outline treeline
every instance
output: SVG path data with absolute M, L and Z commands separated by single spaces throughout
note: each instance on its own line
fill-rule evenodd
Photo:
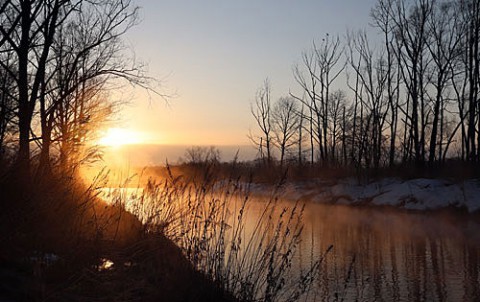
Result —
M 372 40 L 366 31 L 348 32 L 344 38 L 326 35 L 319 43 L 314 43 L 310 50 L 303 52 L 301 63 L 296 65 L 293 70 L 294 79 L 301 93 L 291 93 L 273 102 L 268 79 L 258 91 L 251 110 L 260 130 L 249 136 L 258 149 L 259 158 L 267 164 L 277 160 L 281 166 L 290 161 L 335 166 L 344 166 L 362 168 L 378 168 L 410 163 L 417 166 L 438 165 L 452 158 L 467 162 L 479 163 L 480 159 L 480 101 L 479 97 L 480 79 L 480 0 L 461 0 L 451 1 L 429 0 L 379 0 L 371 11 Z M 333 87 L 346 87 L 340 91 Z
M 94 135 L 94 129 L 114 111 L 118 102 L 109 99 L 109 91 L 119 85 L 118 79 L 126 80 L 133 84 L 147 85 L 148 80 L 144 75 L 142 66 L 129 57 L 120 37 L 137 22 L 137 9 L 130 0 L 119 1 L 113 0 L 92 1 L 80 0 L 47 0 L 43 1 L 21 0 L 0 1 L 0 162 L 13 162 L 14 171 L 31 175 L 34 171 L 42 174 L 51 172 L 54 167 L 70 169 L 83 160 L 92 158 L 97 152 L 85 143 Z

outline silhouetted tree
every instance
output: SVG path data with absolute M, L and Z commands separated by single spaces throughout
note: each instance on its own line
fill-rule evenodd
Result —
M 318 157 L 324 164 L 328 164 L 328 156 L 331 146 L 329 129 L 331 128 L 329 124 L 330 103 L 329 98 L 332 85 L 344 69 L 345 65 L 340 60 L 342 56 L 343 52 L 339 37 L 332 38 L 327 34 L 318 47 L 316 43 L 314 43 L 311 51 L 302 53 L 303 66 L 294 66 L 294 76 L 296 81 L 300 86 L 303 92 L 306 97 L 292 96 L 306 106 L 310 115 L 308 119 L 310 123 L 311 161 L 313 162 L 315 150 L 313 142 L 315 141 L 318 145 Z
M 428 31 L 427 24 L 433 10 L 433 5 L 431 0 L 420 0 L 414 1 L 413 5 L 409 7 L 407 1 L 403 0 L 398 0 L 392 7 L 392 19 L 395 25 L 395 32 L 397 47 L 397 55 L 400 61 L 402 77 L 406 87 L 407 97 L 407 109 L 404 113 L 406 118 L 405 123 L 405 128 L 408 128 L 408 139 L 412 144 L 406 144 L 405 154 L 405 158 L 413 158 L 417 164 L 423 163 L 425 159 L 425 142 L 427 121 L 426 92 L 426 86 L 428 83 L 427 75 L 428 65 L 430 61 L 427 54 L 427 45 Z M 413 146 L 413 155 L 410 150 L 409 146 Z
M 138 85 L 143 86 L 148 79 L 143 75 L 142 66 L 132 62 L 122 55 L 123 47 L 121 36 L 136 23 L 136 8 L 129 8 L 130 2 L 109 1 L 104 3 L 100 10 L 93 6 L 84 6 L 83 10 L 75 14 L 59 31 L 52 50 L 54 57 L 53 64 L 55 69 L 53 75 L 47 84 L 48 90 L 46 97 L 40 100 L 40 112 L 42 131 L 42 142 L 40 168 L 48 167 L 50 159 L 50 146 L 52 141 L 58 144 L 60 159 L 63 168 L 74 166 L 79 157 L 80 150 L 85 151 L 86 140 L 93 131 L 92 126 L 99 126 L 98 122 L 108 116 L 118 102 L 108 100 L 108 82 L 114 78 L 121 78 Z M 52 136 L 55 129 L 55 137 Z
M 321 129 L 322 123 L 321 112 L 317 101 L 318 97 L 318 80 L 316 76 L 317 65 L 315 62 L 315 53 L 312 51 L 302 53 L 302 66 L 296 65 L 293 70 L 295 80 L 300 86 L 303 91 L 302 98 L 291 93 L 289 94 L 303 104 L 302 107 L 306 107 L 307 109 L 302 116 L 303 119 L 308 121 L 308 126 L 307 130 L 309 134 L 310 152 L 310 161 L 313 166 L 315 159 L 315 143 L 317 143 L 319 147 L 319 154 L 323 153 L 322 136 L 323 132 Z
M 379 0 L 371 10 L 372 24 L 382 35 L 379 46 L 363 31 L 347 34 L 348 50 L 345 57 L 348 68 L 346 73 L 347 83 L 351 93 L 347 95 L 331 92 L 334 82 L 344 70 L 344 50 L 338 37 L 333 38 L 328 35 L 319 43 L 313 43 L 313 48 L 301 54 L 301 63 L 293 67 L 294 80 L 300 86 L 300 93 L 290 95 L 302 105 L 298 129 L 298 157 L 302 159 L 303 145 L 308 140 L 311 163 L 318 162 L 324 164 L 341 163 L 358 167 L 379 167 L 401 163 L 422 166 L 427 162 L 432 166 L 443 162 L 448 157 L 457 155 L 450 150 L 458 150 L 458 155 L 461 159 L 475 162 L 480 160 L 480 103 L 479 99 L 480 79 L 480 0 L 443 1 L 439 0 Z M 265 135 L 257 142 L 262 154 L 265 147 Z M 282 147 L 279 155 L 282 159 Z
M 15 84 L 14 80 L 8 72 L 2 67 L 0 67 L 0 157 L 1 159 L 6 151 L 6 146 L 11 142 L 13 137 L 15 133 L 15 119 L 16 105 L 15 100 L 16 96 L 12 94 L 14 90 L 13 88 Z M 4 60 L 3 61 L 5 65 L 10 65 L 10 54 L 6 53 L 0 55 L 0 60 Z
M 32 120 L 34 116 L 35 107 L 45 91 L 45 81 L 48 76 L 47 71 L 47 66 L 56 31 L 72 12 L 79 8 L 81 1 L 60 0 L 40 1 L 18 1 L 10 0 L 2 3 L 0 26 L 0 31 L 3 37 L 1 42 L 5 43 L 7 48 L 13 55 L 15 64 L 7 65 L 1 61 L 2 67 L 15 79 L 18 105 L 17 111 L 19 135 L 19 145 L 17 158 L 18 168 L 22 171 L 29 173 L 30 159 L 30 135 Z
M 192 165 L 218 164 L 221 159 L 220 150 L 213 146 L 208 147 L 196 146 L 192 146 L 186 150 L 185 155 L 185 163 Z
M 464 51 L 464 71 L 466 83 L 466 95 L 468 106 L 467 129 L 467 134 L 465 147 L 468 161 L 480 161 L 480 155 L 480 103 L 479 99 L 480 73 L 480 0 L 466 0 L 460 2 L 460 11 L 463 24 L 464 23 L 466 32 L 463 36 L 465 40 L 463 41 Z
M 249 135 L 250 139 L 259 149 L 260 157 L 265 163 L 270 164 L 272 161 L 272 146 L 273 132 L 271 106 L 271 87 L 268 79 L 266 79 L 262 87 L 258 89 L 256 94 L 255 103 L 251 105 L 251 113 L 255 119 L 261 133 L 259 136 Z
M 332 92 L 329 98 L 330 105 L 329 106 L 329 115 L 330 119 L 329 123 L 330 145 L 330 159 L 335 165 L 340 161 L 340 155 L 337 148 L 341 143 L 345 141 L 345 128 L 346 123 L 345 118 L 346 95 L 341 89 L 336 91 Z
M 389 118 L 390 138 L 389 153 L 388 157 L 390 166 L 394 165 L 396 157 L 398 123 L 399 113 L 400 79 L 401 74 L 398 70 L 399 64 L 398 65 L 399 59 L 395 57 L 394 44 L 395 38 L 393 34 L 394 30 L 394 23 L 390 14 L 391 10 L 392 0 L 379 0 L 371 11 L 371 15 L 373 22 L 373 26 L 379 29 L 383 37 L 383 42 L 385 53 L 385 62 L 384 66 L 387 79 L 386 86 L 389 109 L 389 115 L 386 117 Z
M 361 154 L 368 155 L 372 160 L 375 168 L 379 167 L 382 156 L 384 132 L 384 127 L 389 108 L 388 103 L 388 92 L 387 85 L 389 77 L 387 61 L 385 58 L 385 53 L 383 49 L 377 53 L 370 47 L 368 38 L 365 32 L 360 32 L 355 35 L 350 35 L 349 40 L 349 59 L 350 65 L 356 75 L 357 83 L 354 91 L 356 98 L 360 101 L 362 109 L 366 110 L 365 114 L 367 117 L 365 126 L 362 124 L 361 132 L 366 134 L 362 137 L 366 140 L 359 143 L 369 152 Z
M 434 7 L 430 18 L 428 19 L 427 26 L 429 36 L 427 45 L 432 61 L 432 85 L 434 88 L 433 96 L 431 97 L 433 105 L 433 116 L 428 159 L 430 164 L 434 163 L 435 159 L 442 160 L 442 152 L 444 141 L 444 134 L 445 122 L 444 113 L 446 109 L 446 95 L 453 73 L 452 65 L 460 53 L 459 48 L 463 30 L 459 23 L 459 21 L 454 3 L 443 3 Z M 438 155 L 436 153 L 438 144 Z
M 31 140 L 37 142 L 40 148 L 40 159 L 39 172 L 50 171 L 51 153 L 52 144 L 74 137 L 53 129 L 59 129 L 57 122 L 62 121 L 78 125 L 88 123 L 94 111 L 86 112 L 87 108 L 94 108 L 87 104 L 96 91 L 105 90 L 111 78 L 120 78 L 146 88 L 148 80 L 141 66 L 125 57 L 124 48 L 119 38 L 136 23 L 136 15 L 137 9 L 130 0 L 119 1 L 113 0 L 97 1 L 75 0 L 59 0 L 37 1 L 9 0 L 0 3 L 0 47 L 2 51 L 0 65 L 3 71 L 1 79 L 13 79 L 14 86 L 8 87 L 8 94 L 14 103 L 10 108 L 14 114 L 18 137 L 17 168 L 30 175 Z M 79 141 L 78 137 L 82 132 L 78 129 L 75 140 Z M 38 122 L 40 129 L 32 127 Z M 109 107 L 97 104 L 96 108 Z M 74 120 L 65 120 L 66 115 Z M 77 113 L 70 114 L 71 109 Z
M 281 97 L 274 105 L 272 115 L 272 120 L 275 143 L 278 147 L 280 152 L 280 166 L 283 167 L 286 155 L 289 149 L 297 143 L 295 136 L 298 133 L 297 130 L 299 126 L 299 117 L 297 104 L 293 98 L 289 97 Z

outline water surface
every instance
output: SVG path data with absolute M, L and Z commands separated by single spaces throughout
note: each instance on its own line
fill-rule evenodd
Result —
M 309 265 L 312 255 L 322 255 L 331 244 L 332 249 L 323 260 L 321 274 L 316 286 L 317 301 L 345 300 L 350 301 L 480 301 L 480 224 L 473 217 L 456 213 L 415 213 L 382 208 L 367 208 L 333 205 L 307 204 L 304 213 L 304 229 L 299 253 L 295 265 L 300 267 Z M 249 219 L 254 219 L 256 207 L 252 207 Z M 280 206 L 291 206 L 291 203 L 283 202 Z
M 307 203 L 302 218 L 304 226 L 298 251 L 294 258 L 293 272 L 305 271 L 311 264 L 312 258 L 317 259 L 324 255 L 321 265 L 320 275 L 308 300 L 313 301 L 480 301 L 480 225 L 478 216 L 448 212 L 410 212 L 380 207 L 360 207 Z M 266 203 L 261 201 L 251 200 L 244 216 L 246 239 L 253 232 Z M 134 196 L 127 199 L 126 205 L 127 209 L 134 208 L 141 190 L 124 189 L 124 194 Z M 277 207 L 278 213 L 284 208 L 292 208 L 294 204 L 288 201 L 279 201 Z M 149 216 L 148 211 L 138 216 Z M 334 247 L 325 255 L 330 245 Z M 235 219 L 236 215 L 230 215 L 231 219 Z

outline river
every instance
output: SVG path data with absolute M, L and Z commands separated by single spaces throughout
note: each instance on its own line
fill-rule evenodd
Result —
M 304 270 L 316 259 L 324 255 L 320 268 L 320 274 L 315 283 L 309 300 L 314 301 L 480 301 L 480 225 L 478 215 L 469 215 L 447 210 L 440 212 L 412 212 L 383 207 L 361 207 L 307 203 L 302 216 L 303 230 L 298 248 L 292 265 L 294 271 Z M 265 202 L 252 200 L 249 204 L 244 219 L 247 239 L 254 228 L 265 206 Z M 280 200 L 277 205 L 277 210 L 294 207 L 294 203 Z M 334 247 L 326 253 L 330 246 Z
M 323 255 L 331 244 L 333 249 L 324 257 L 321 266 L 320 277 L 315 285 L 316 301 L 472 301 L 480 301 L 480 224 L 472 216 L 446 212 L 440 213 L 408 212 L 385 208 L 375 208 L 314 204 L 306 204 L 303 218 L 304 228 L 295 266 L 309 265 L 312 255 Z M 278 206 L 283 207 L 291 206 L 290 202 L 283 202 Z M 252 219 L 258 215 L 249 215 Z

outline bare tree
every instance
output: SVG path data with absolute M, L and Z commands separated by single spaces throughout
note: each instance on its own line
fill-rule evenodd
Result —
M 328 33 L 318 46 L 314 42 L 311 52 L 306 52 L 302 55 L 303 63 L 303 67 L 297 66 L 294 69 L 294 76 L 297 83 L 299 84 L 307 98 L 291 95 L 301 102 L 308 108 L 310 125 L 310 136 L 312 151 L 311 160 L 314 161 L 314 148 L 313 144 L 314 140 L 318 145 L 318 157 L 324 164 L 328 164 L 328 156 L 331 143 L 329 139 L 330 136 L 328 132 L 330 127 L 329 122 L 329 103 L 330 91 L 333 83 L 343 71 L 345 66 L 340 60 L 343 54 L 343 49 L 339 36 L 332 38 Z
M 428 49 L 432 58 L 434 68 L 432 68 L 432 84 L 434 88 L 434 94 L 431 98 L 433 102 L 433 116 L 431 133 L 429 151 L 429 163 L 433 164 L 436 158 L 442 161 L 442 151 L 444 135 L 444 115 L 446 103 L 445 96 L 451 78 L 452 64 L 460 53 L 458 49 L 460 45 L 461 37 L 461 30 L 454 3 L 444 3 L 434 7 L 431 16 L 428 20 L 428 26 L 429 40 L 427 44 Z M 437 144 L 439 151 L 437 157 Z
M 392 166 L 397 163 L 434 164 L 443 162 L 447 156 L 456 156 L 449 151 L 453 145 L 463 160 L 480 161 L 480 104 L 478 95 L 480 90 L 480 0 L 443 1 L 435 0 L 378 0 L 371 12 L 374 27 L 378 29 L 382 39 L 380 45 L 374 44 L 364 31 L 347 35 L 348 40 L 346 57 L 348 65 L 347 84 L 353 94 L 351 99 L 331 92 L 334 82 L 345 69 L 342 61 L 344 50 L 338 38 L 332 38 L 328 35 L 319 43 L 313 43 L 312 49 L 302 53 L 301 63 L 293 67 L 294 78 L 300 89 L 300 94 L 289 94 L 302 105 L 298 129 L 298 158 L 302 157 L 304 135 L 310 146 L 310 162 L 353 164 L 357 167 L 380 167 L 384 165 Z M 263 155 L 266 141 L 271 142 L 271 134 L 268 130 L 270 140 L 264 134 L 256 141 Z M 267 109 L 257 111 L 257 121 L 267 120 Z M 281 163 L 283 157 L 280 145 Z M 262 127 L 266 130 L 272 127 Z
M 321 112 L 323 136 L 323 146 L 324 154 L 322 159 L 324 160 L 328 159 L 328 151 L 330 142 L 328 141 L 329 133 L 328 135 L 329 121 L 330 91 L 333 83 L 343 71 L 345 67 L 345 64 L 341 64 L 341 60 L 343 53 L 343 48 L 341 44 L 340 39 L 338 36 L 332 38 L 327 34 L 318 48 L 314 43 L 314 51 L 316 55 L 316 62 L 318 66 L 319 73 L 315 75 L 320 84 L 319 105 Z
M 364 132 L 369 134 L 366 141 L 361 143 L 364 145 L 368 144 L 367 148 L 372 159 L 375 168 L 379 167 L 382 155 L 384 131 L 384 126 L 388 112 L 388 94 L 387 83 L 390 76 L 388 72 L 389 68 L 385 55 L 384 48 L 377 52 L 371 48 L 365 31 L 355 35 L 349 34 L 349 62 L 356 75 L 357 83 L 356 88 L 354 92 L 361 103 L 362 107 L 366 109 L 367 122 L 366 127 L 369 131 Z M 357 89 L 360 84 L 361 88 Z
M 286 154 L 291 147 L 295 145 L 298 141 L 295 138 L 299 124 L 299 117 L 297 104 L 292 97 L 281 97 L 274 105 L 272 115 L 272 121 L 275 140 L 275 144 L 278 146 L 280 153 L 280 166 L 283 167 Z
M 42 141 L 40 161 L 40 170 L 49 170 L 50 153 L 51 141 L 56 142 L 61 145 L 59 149 L 60 157 L 63 168 L 73 165 L 73 157 L 77 157 L 81 146 L 85 148 L 85 140 L 88 136 L 86 129 L 91 129 L 92 125 L 98 126 L 98 122 L 107 116 L 117 102 L 108 101 L 107 93 L 109 81 L 114 78 L 120 78 L 141 86 L 149 79 L 143 75 L 142 67 L 122 56 L 123 47 L 121 36 L 136 23 L 136 7 L 131 8 L 129 1 L 105 1 L 102 7 L 84 5 L 82 10 L 75 13 L 57 32 L 55 42 L 52 46 L 52 69 L 51 76 L 46 83 L 47 94 L 40 99 L 40 114 Z M 51 135 L 55 128 L 56 136 Z M 68 159 L 69 154 L 72 158 Z
M 346 122 L 345 119 L 346 95 L 343 90 L 339 90 L 332 92 L 329 98 L 330 105 L 329 106 L 329 112 L 330 120 L 329 124 L 330 144 L 330 159 L 334 164 L 338 164 L 340 160 L 341 156 L 337 153 L 339 149 L 337 148 L 340 144 L 340 143 L 345 141 Z
M 51 153 L 52 143 L 67 139 L 66 135 L 58 136 L 59 132 L 54 130 L 61 115 L 74 117 L 73 123 L 88 123 L 86 108 L 93 108 L 83 103 L 88 101 L 87 95 L 96 95 L 91 93 L 105 88 L 111 78 L 120 78 L 146 88 L 148 81 L 141 66 L 125 57 L 124 48 L 119 38 L 136 23 L 136 9 L 131 0 L 117 1 L 113 0 L 97 1 L 74 0 L 23 1 L 19 0 L 10 0 L 1 2 L 0 9 L 0 47 L 4 58 L 7 54 L 11 61 L 0 60 L 0 66 L 14 82 L 14 87 L 9 87 L 9 94 L 13 96 L 16 103 L 13 107 L 18 129 L 18 149 L 17 162 L 19 170 L 30 174 L 30 141 L 35 140 L 40 147 L 40 170 L 50 170 Z M 83 112 L 79 116 L 67 114 L 68 109 Z M 38 122 L 40 129 L 34 129 L 33 124 Z
M 267 164 L 271 164 L 272 160 L 272 145 L 273 133 L 271 107 L 271 89 L 269 80 L 266 78 L 262 87 L 258 89 L 256 94 L 255 103 L 251 105 L 251 112 L 256 121 L 261 133 L 259 136 L 249 135 L 250 140 L 259 148 L 260 158 Z
M 322 128 L 322 120 L 321 113 L 318 102 L 318 91 L 319 82 L 316 76 L 317 70 L 317 65 L 315 62 L 315 54 L 312 50 L 311 52 L 304 52 L 302 55 L 303 66 L 296 65 L 293 70 L 295 80 L 300 86 L 303 92 L 302 98 L 291 93 L 289 94 L 297 100 L 302 103 L 302 107 L 306 107 L 308 109 L 306 114 L 303 115 L 303 119 L 308 120 L 308 126 L 310 149 L 310 161 L 312 165 L 315 161 L 315 143 L 319 145 L 318 151 L 321 158 L 323 153 L 322 136 L 323 133 Z
M 407 98 L 409 111 L 403 111 L 406 118 L 405 126 L 409 129 L 409 136 L 413 144 L 414 152 L 413 156 L 416 163 L 423 163 L 425 159 L 425 142 L 427 119 L 427 113 L 425 88 L 428 83 L 426 76 L 426 72 L 428 68 L 429 60 L 426 54 L 427 50 L 427 39 L 428 31 L 427 24 L 433 10 L 433 4 L 431 0 L 415 0 L 411 7 L 406 0 L 399 0 L 392 6 L 391 19 L 394 24 L 394 33 L 396 38 L 397 50 L 396 54 L 400 60 L 402 77 L 405 84 L 408 96 Z
M 30 159 L 30 131 L 35 108 L 44 90 L 44 84 L 47 77 L 47 64 L 56 31 L 72 12 L 79 8 L 81 1 L 60 0 L 40 1 L 16 1 L 12 0 L 3 2 L 2 9 L 4 13 L 0 22 L 0 31 L 3 37 L 2 42 L 6 43 L 8 48 L 15 57 L 15 65 L 7 65 L 0 61 L 3 68 L 15 79 L 16 85 L 18 107 L 17 111 L 19 135 L 19 147 L 17 161 L 19 170 L 29 173 Z
M 216 164 L 219 163 L 221 158 L 219 149 L 213 146 L 208 147 L 196 146 L 192 146 L 186 150 L 185 155 L 186 159 L 185 160 L 187 164 L 194 165 Z
M 480 136 L 478 133 L 480 129 L 480 118 L 477 117 L 480 113 L 479 91 L 480 87 L 480 28 L 480 0 L 466 0 L 460 2 L 461 7 L 460 9 L 462 20 L 465 26 L 466 32 L 464 36 L 465 41 L 463 42 L 464 48 L 464 63 L 466 94 L 468 106 L 466 146 L 467 159 L 470 161 L 480 161 Z
M 371 11 L 371 15 L 374 27 L 378 28 L 383 36 L 383 42 L 385 53 L 385 71 L 387 79 L 386 85 L 389 108 L 389 123 L 390 133 L 389 160 L 389 165 L 394 166 L 396 155 L 396 148 L 399 108 L 400 73 L 398 71 L 399 64 L 396 63 L 400 60 L 395 58 L 394 43 L 394 39 L 393 30 L 394 23 L 390 14 L 392 7 L 393 0 L 379 0 Z
M 303 133 L 305 125 L 304 126 L 305 118 L 305 114 L 304 105 L 302 102 L 301 107 L 301 111 L 297 112 L 298 118 L 298 125 L 297 129 L 298 131 L 297 138 L 297 142 L 298 152 L 297 161 L 299 166 L 302 166 L 304 161 L 304 157 L 303 152 L 304 152 L 303 147 L 304 139 L 304 135 Z
M 0 67 L 0 158 L 2 158 L 7 151 L 6 147 L 12 140 L 13 136 L 15 133 L 15 111 L 16 113 L 15 95 L 12 95 L 13 88 L 15 84 L 14 80 L 4 68 Z M 3 60 L 6 65 L 10 64 L 10 57 L 8 53 L 0 57 L 0 60 Z

